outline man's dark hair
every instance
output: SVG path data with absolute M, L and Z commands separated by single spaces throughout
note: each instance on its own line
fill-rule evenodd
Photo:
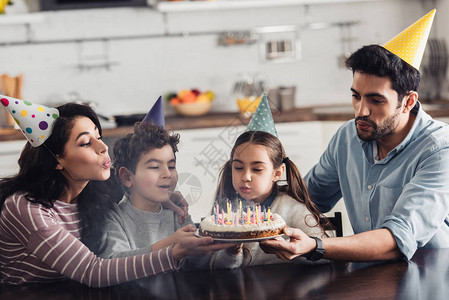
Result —
M 396 55 L 379 45 L 367 45 L 354 52 L 346 61 L 346 67 L 354 72 L 364 73 L 381 77 L 389 77 L 392 82 L 392 87 L 398 94 L 398 99 L 400 104 L 405 95 L 411 91 L 417 91 L 420 83 L 420 72 L 404 61 Z

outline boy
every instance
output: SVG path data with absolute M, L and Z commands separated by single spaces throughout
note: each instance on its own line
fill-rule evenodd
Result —
M 134 133 L 122 138 L 115 143 L 113 150 L 114 156 L 113 163 L 116 173 L 116 179 L 120 181 L 125 191 L 123 198 L 110 215 L 106 227 L 106 242 L 103 246 L 101 256 L 107 258 L 129 256 L 148 252 L 148 245 L 154 251 L 171 244 L 185 233 L 192 231 L 191 226 L 183 228 L 181 227 L 193 223 L 189 215 L 180 226 L 174 211 L 162 208 L 161 203 L 168 200 L 177 183 L 177 175 L 175 154 L 179 140 L 179 134 L 169 135 L 167 131 L 159 126 L 142 122 L 135 126 Z
M 148 246 L 154 251 L 170 245 L 184 236 L 191 236 L 192 232 L 196 230 L 189 214 L 180 225 L 176 213 L 172 210 L 163 208 L 162 203 L 168 201 L 177 183 L 176 159 L 175 155 L 179 141 L 179 134 L 169 134 L 164 128 L 164 118 L 147 117 L 153 113 L 153 108 L 143 121 L 135 125 L 134 132 L 118 140 L 113 147 L 113 163 L 116 179 L 121 184 L 125 194 L 109 215 L 105 230 L 106 234 L 100 252 L 100 256 L 105 258 L 124 257 L 148 252 Z M 197 257 L 193 256 L 182 262 L 182 269 L 188 269 L 190 264 L 197 269 L 208 264 L 210 257 L 206 255 Z M 159 115 L 163 113 L 161 109 Z

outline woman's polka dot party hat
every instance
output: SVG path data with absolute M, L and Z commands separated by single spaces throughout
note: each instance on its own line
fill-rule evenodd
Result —
M 278 135 L 274 123 L 266 94 L 264 94 L 252 118 L 247 127 L 246 131 L 263 131 L 271 134 L 277 137 Z
M 33 147 L 38 147 L 51 135 L 55 121 L 59 116 L 59 112 L 57 109 L 38 104 L 33 103 L 1 95 L 0 98 L 1 103 L 11 115 L 22 131 L 25 136 Z
M 383 47 L 398 56 L 416 69 L 419 70 L 422 59 L 436 11 L 436 9 L 434 9 L 428 13 L 388 42 L 383 45 Z
M 161 127 L 165 128 L 165 120 L 162 101 L 162 97 L 160 96 L 148 113 L 141 122 L 146 123 L 150 123 L 161 126 Z

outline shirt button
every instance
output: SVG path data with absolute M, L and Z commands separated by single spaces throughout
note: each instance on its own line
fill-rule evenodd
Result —
M 368 185 L 367 187 L 370 191 L 372 189 L 372 185 Z
M 365 220 L 368 222 L 370 221 L 370 218 L 368 217 L 367 216 Z

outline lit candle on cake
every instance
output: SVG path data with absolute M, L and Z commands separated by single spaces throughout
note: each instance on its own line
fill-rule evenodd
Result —
M 230 204 L 230 221 L 232 221 L 234 213 L 233 211 L 232 202 Z
M 214 221 L 216 225 L 217 223 L 217 215 L 216 208 L 213 209 L 214 217 Z
M 257 205 L 256 207 L 256 224 L 260 223 L 259 222 L 259 210 Z
M 242 217 L 242 203 L 240 199 L 239 204 L 239 219 L 243 218 Z
M 252 223 L 255 224 L 255 216 L 256 218 L 255 213 L 255 208 L 254 206 L 254 211 L 252 217 Z
M 270 208 L 268 208 L 267 215 L 267 220 L 270 221 L 271 221 L 270 216 Z
M 227 225 L 232 225 L 232 221 L 233 221 L 231 217 L 232 207 L 229 202 L 228 200 L 227 203 L 227 215 L 225 223 Z
M 217 203 L 214 210 L 216 224 L 220 223 L 219 222 L 219 207 L 218 203 Z

